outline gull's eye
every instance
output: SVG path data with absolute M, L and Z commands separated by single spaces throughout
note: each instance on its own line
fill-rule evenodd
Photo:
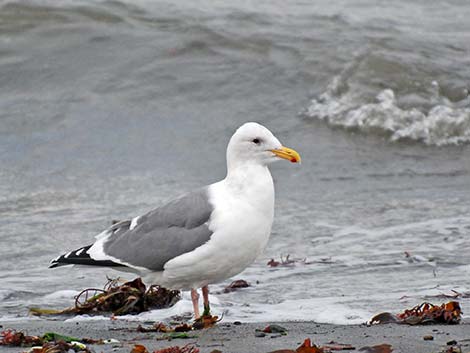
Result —
M 260 144 L 260 139 L 256 138 L 251 141 L 256 144 Z

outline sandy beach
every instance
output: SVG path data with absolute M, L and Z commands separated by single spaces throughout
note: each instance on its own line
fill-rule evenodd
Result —
M 188 339 L 161 339 L 166 334 L 156 333 L 140 333 L 136 331 L 138 323 L 119 320 L 82 321 L 70 322 L 43 320 L 33 320 L 17 322 L 2 322 L 2 330 L 9 328 L 26 331 L 30 335 L 41 335 L 48 331 L 83 338 L 106 339 L 113 338 L 119 340 L 120 344 L 89 346 L 96 352 L 130 352 L 134 344 L 142 344 L 151 352 L 156 349 L 172 346 L 183 346 L 187 344 L 194 344 L 199 348 L 201 353 L 208 353 L 218 350 L 224 353 L 239 353 L 256 352 L 265 353 L 282 349 L 295 349 L 308 337 L 317 345 L 321 346 L 332 342 L 350 344 L 359 352 L 362 347 L 384 344 L 390 344 L 394 352 L 411 353 L 418 353 L 445 352 L 449 347 L 448 342 L 455 341 L 460 345 L 463 353 L 470 352 L 470 326 L 468 322 L 457 325 L 437 325 L 417 326 L 397 325 L 391 324 L 374 326 L 358 325 L 342 325 L 320 324 L 312 322 L 290 322 L 276 323 L 287 329 L 287 335 L 268 334 L 264 337 L 255 337 L 256 329 L 262 329 L 271 323 L 237 323 L 223 321 L 213 328 L 192 332 L 196 337 Z M 7 353 L 20 352 L 22 348 L 14 347 L 2 347 L 1 351 Z M 424 336 L 432 336 L 433 340 L 425 340 Z M 152 325 L 149 321 L 146 325 Z

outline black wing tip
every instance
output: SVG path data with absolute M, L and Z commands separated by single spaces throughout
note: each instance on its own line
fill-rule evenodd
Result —
M 49 268 L 53 268 L 70 265 L 83 265 L 94 266 L 117 267 L 121 267 L 125 265 L 108 260 L 95 260 L 89 256 L 88 252 L 87 252 L 92 245 L 89 245 L 78 249 L 62 255 L 54 259 L 50 263 Z
M 61 255 L 54 259 L 50 263 L 49 268 L 54 268 L 68 265 L 79 264 L 83 262 L 92 260 L 87 252 L 91 245 L 89 245 Z
M 48 267 L 49 268 L 55 268 L 63 266 L 69 265 L 71 264 L 65 263 L 61 263 L 57 261 L 53 260 Z

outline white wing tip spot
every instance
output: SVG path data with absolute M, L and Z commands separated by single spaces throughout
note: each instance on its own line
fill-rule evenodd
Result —
M 134 217 L 131 222 L 129 229 L 130 230 L 132 230 L 137 226 L 138 222 L 137 224 L 138 220 L 142 217 L 138 216 L 136 217 Z

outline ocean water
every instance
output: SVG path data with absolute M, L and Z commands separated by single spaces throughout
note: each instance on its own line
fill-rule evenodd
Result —
M 466 318 L 470 312 L 470 6 L 465 0 L 425 1 L 285 1 L 277 4 L 270 1 L 197 1 L 1 0 L 0 11 L 0 321 L 27 317 L 30 306 L 62 308 L 73 304 L 73 298 L 82 288 L 103 286 L 107 276 L 130 276 L 100 269 L 80 268 L 46 269 L 51 258 L 87 243 L 114 219 L 124 219 L 141 214 L 186 191 L 219 180 L 225 175 L 225 147 L 232 132 L 245 121 L 258 121 L 271 129 L 284 144 L 301 152 L 302 166 L 280 163 L 271 168 L 276 187 L 276 216 L 268 248 L 253 265 L 235 278 L 249 281 L 252 286 L 229 294 L 221 291 L 231 280 L 212 286 L 213 311 L 228 320 L 256 321 L 277 320 L 309 320 L 344 324 L 364 322 L 380 311 L 397 312 L 424 301 L 441 303 L 456 290 Z M 161 319 L 191 311 L 188 294 L 172 309 L 149 312 L 128 320 Z M 289 255 L 302 260 L 292 266 L 269 268 L 267 261 Z

